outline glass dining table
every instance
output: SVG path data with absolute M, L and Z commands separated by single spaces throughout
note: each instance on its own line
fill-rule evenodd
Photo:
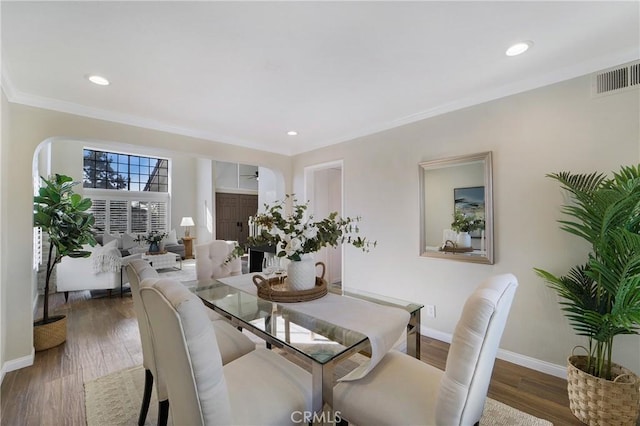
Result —
M 333 401 L 334 371 L 337 364 L 359 352 L 367 353 L 370 349 L 369 340 L 365 334 L 333 324 L 328 320 L 307 315 L 294 308 L 295 303 L 283 303 L 270 301 L 217 280 L 195 280 L 182 283 L 202 299 L 205 305 L 221 315 L 234 326 L 247 330 L 264 340 L 268 347 L 277 347 L 311 364 L 312 382 L 312 406 L 315 413 L 320 413 L 326 403 L 331 408 Z M 400 308 L 408 312 L 410 316 L 406 331 L 407 345 L 407 354 L 420 358 L 420 311 L 423 305 L 392 298 L 366 293 L 344 292 L 341 297 L 349 297 L 381 305 Z

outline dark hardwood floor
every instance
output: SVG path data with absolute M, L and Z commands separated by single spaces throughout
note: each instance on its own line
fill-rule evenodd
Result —
M 70 293 L 69 303 L 64 304 L 64 298 L 60 293 L 50 299 L 55 312 L 68 315 L 68 337 L 64 344 L 46 351 L 36 353 L 34 365 L 6 374 L 0 390 L 0 416 L 2 425 L 86 425 L 83 383 L 106 374 L 142 364 L 142 354 L 131 296 L 91 299 L 88 291 Z M 570 412 L 566 390 L 566 381 L 497 359 L 489 392 L 490 397 L 538 417 L 546 419 L 557 425 L 582 425 Z M 424 361 L 443 369 L 448 351 L 448 344 L 423 336 L 421 354 Z

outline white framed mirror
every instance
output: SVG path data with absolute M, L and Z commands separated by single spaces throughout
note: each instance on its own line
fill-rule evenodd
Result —
M 432 257 L 477 263 L 494 264 L 492 165 L 492 152 L 485 152 L 476 154 L 466 155 L 422 162 L 419 164 L 421 221 L 420 255 L 426 257 Z

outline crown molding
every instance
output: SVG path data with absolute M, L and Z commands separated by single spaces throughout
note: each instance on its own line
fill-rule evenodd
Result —
M 291 152 L 281 149 L 267 149 L 255 143 L 238 138 L 198 130 L 165 123 L 160 121 L 87 106 L 75 103 L 35 95 L 27 94 L 16 89 L 4 69 L 2 75 L 2 87 L 9 102 L 39 108 L 95 119 L 154 130 L 222 143 L 237 146 L 289 156 Z
M 367 127 L 361 129 L 330 140 L 319 142 L 313 146 L 293 153 L 295 155 L 370 135 L 458 110 L 546 86 L 578 77 L 640 59 L 640 52 L 636 49 L 630 49 L 625 52 L 609 55 L 569 66 L 537 77 L 497 88 L 480 92 L 469 97 L 461 99 L 426 110 L 392 120 L 375 126 Z
M 15 92 L 14 87 L 8 75 L 4 66 L 2 66 L 0 78 L 0 86 L 6 97 L 10 103 L 15 97 Z

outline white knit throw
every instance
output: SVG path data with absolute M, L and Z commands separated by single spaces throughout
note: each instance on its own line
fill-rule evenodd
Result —
M 121 268 L 122 264 L 122 260 L 120 252 L 117 248 L 108 248 L 105 250 L 99 250 L 93 253 L 91 257 L 93 261 L 93 270 L 95 274 L 103 272 L 119 272 Z

